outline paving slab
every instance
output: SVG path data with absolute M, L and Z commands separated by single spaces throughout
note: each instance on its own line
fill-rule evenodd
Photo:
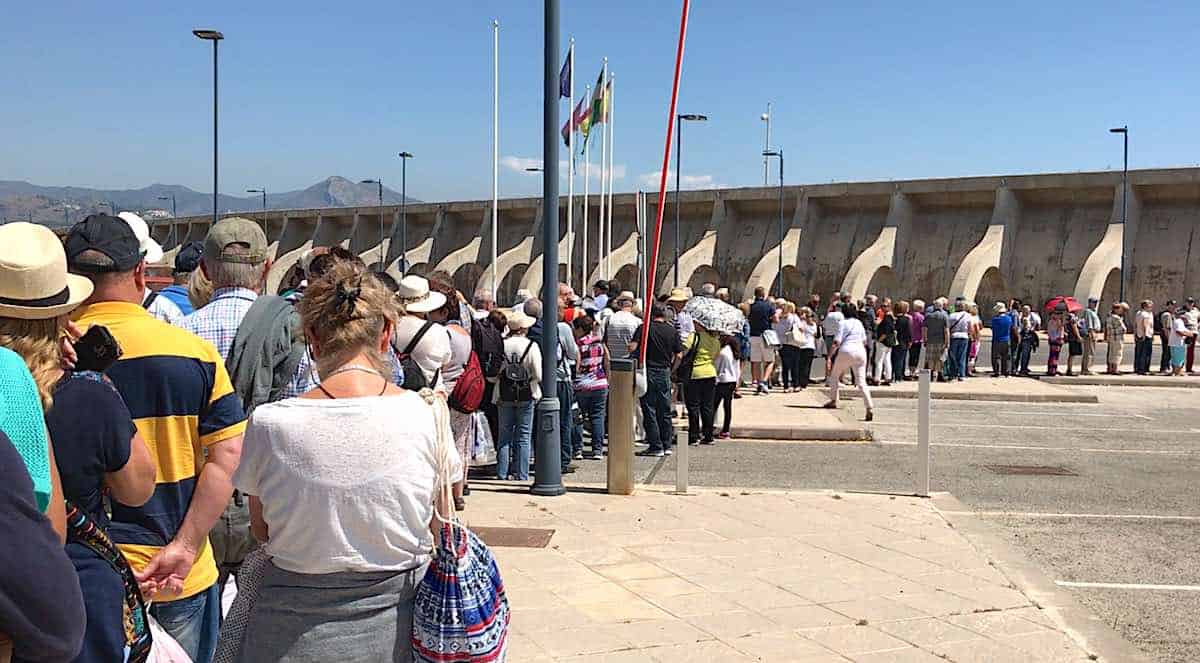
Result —
M 946 382 L 934 382 L 931 386 L 931 398 L 942 400 L 993 401 L 1051 403 L 1097 403 L 1100 399 L 1093 393 L 1084 393 L 1071 389 L 1065 384 L 1056 384 L 1043 379 L 1019 378 L 994 378 L 989 375 L 980 375 L 962 381 Z M 903 381 L 880 387 L 870 387 L 873 399 L 915 399 L 918 395 L 918 381 Z M 861 393 L 855 387 L 843 387 L 840 391 L 840 398 L 861 399 Z M 828 387 L 821 390 L 828 394 Z
M 493 547 L 512 609 L 510 660 L 533 661 L 1044 661 L 1143 661 L 1132 647 L 1039 575 L 1031 564 L 971 519 L 961 528 L 941 512 L 963 510 L 953 497 L 940 495 L 933 500 L 882 494 L 841 494 L 829 491 L 760 491 L 705 489 L 681 495 L 643 486 L 632 496 L 608 496 L 597 486 L 573 486 L 566 495 L 551 498 L 530 496 L 522 486 L 476 482 L 466 519 L 473 526 L 543 528 L 555 531 L 545 548 Z
M 829 399 L 820 388 L 815 385 L 799 392 L 786 393 L 776 390 L 766 395 L 754 395 L 750 389 L 741 390 L 742 397 L 734 402 L 730 431 L 732 437 L 736 439 L 792 440 L 865 442 L 873 439 L 871 431 L 861 421 L 855 421 L 846 410 L 829 410 L 821 407 Z M 718 428 L 724 410 L 718 414 Z

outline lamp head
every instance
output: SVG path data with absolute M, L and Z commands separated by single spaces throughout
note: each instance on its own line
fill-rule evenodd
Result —
M 266 193 L 265 190 L 261 189 L 247 189 L 246 192 L 251 193 Z
M 761 121 L 769 121 L 771 116 L 767 113 L 762 113 L 760 117 Z
M 205 40 L 218 41 L 224 39 L 223 34 L 219 31 L 207 29 L 196 29 L 192 32 L 196 37 Z
M 692 121 L 707 121 L 707 116 L 702 114 L 684 114 L 680 115 L 681 120 Z
M 360 183 L 365 184 L 380 184 L 382 183 L 378 180 L 374 179 L 365 179 L 360 181 Z
M 413 154 L 409 152 L 405 151 L 406 152 L 400 152 L 398 155 L 400 158 L 405 159 L 413 158 Z
M 773 150 L 764 150 L 761 154 L 765 157 L 776 157 L 781 156 L 781 151 Z
M 1124 134 L 1128 131 L 1127 126 L 1125 127 L 1110 128 L 1110 133 L 1120 134 Z

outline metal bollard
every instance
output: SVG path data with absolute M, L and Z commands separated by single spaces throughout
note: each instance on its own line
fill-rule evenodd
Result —
M 634 486 L 633 473 L 634 411 L 636 401 L 635 392 L 634 361 L 627 359 L 614 359 L 610 361 L 608 414 L 607 421 L 608 425 L 609 451 L 607 467 L 607 493 L 612 494 L 628 495 L 633 493 Z
M 915 475 L 915 494 L 922 497 L 928 497 L 930 492 L 930 436 L 931 402 L 931 371 L 927 369 L 922 369 L 919 374 L 918 403 L 918 439 Z
M 678 444 L 678 432 L 676 432 L 675 439 L 676 443 L 675 445 L 676 479 L 676 494 L 687 494 L 689 485 L 689 447 L 686 438 L 682 444 Z

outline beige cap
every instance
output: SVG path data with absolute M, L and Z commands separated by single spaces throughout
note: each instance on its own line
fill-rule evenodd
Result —
M 263 230 L 255 221 L 241 217 L 229 217 L 220 220 L 211 227 L 205 239 L 202 256 L 205 261 L 251 264 L 262 264 L 267 258 L 267 239 Z M 232 245 L 243 245 L 247 251 L 232 254 L 226 251 Z

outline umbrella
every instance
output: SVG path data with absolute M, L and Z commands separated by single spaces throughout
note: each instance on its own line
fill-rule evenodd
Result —
M 1044 311 L 1052 312 L 1057 310 L 1062 311 L 1064 310 L 1073 313 L 1077 313 L 1082 311 L 1084 307 L 1074 298 L 1069 296 L 1057 296 L 1047 301 L 1044 307 Z
M 742 332 L 745 320 L 740 310 L 735 307 L 715 298 L 702 296 L 693 298 L 685 305 L 683 312 L 689 314 L 694 321 L 710 331 L 725 334 L 736 334 Z

